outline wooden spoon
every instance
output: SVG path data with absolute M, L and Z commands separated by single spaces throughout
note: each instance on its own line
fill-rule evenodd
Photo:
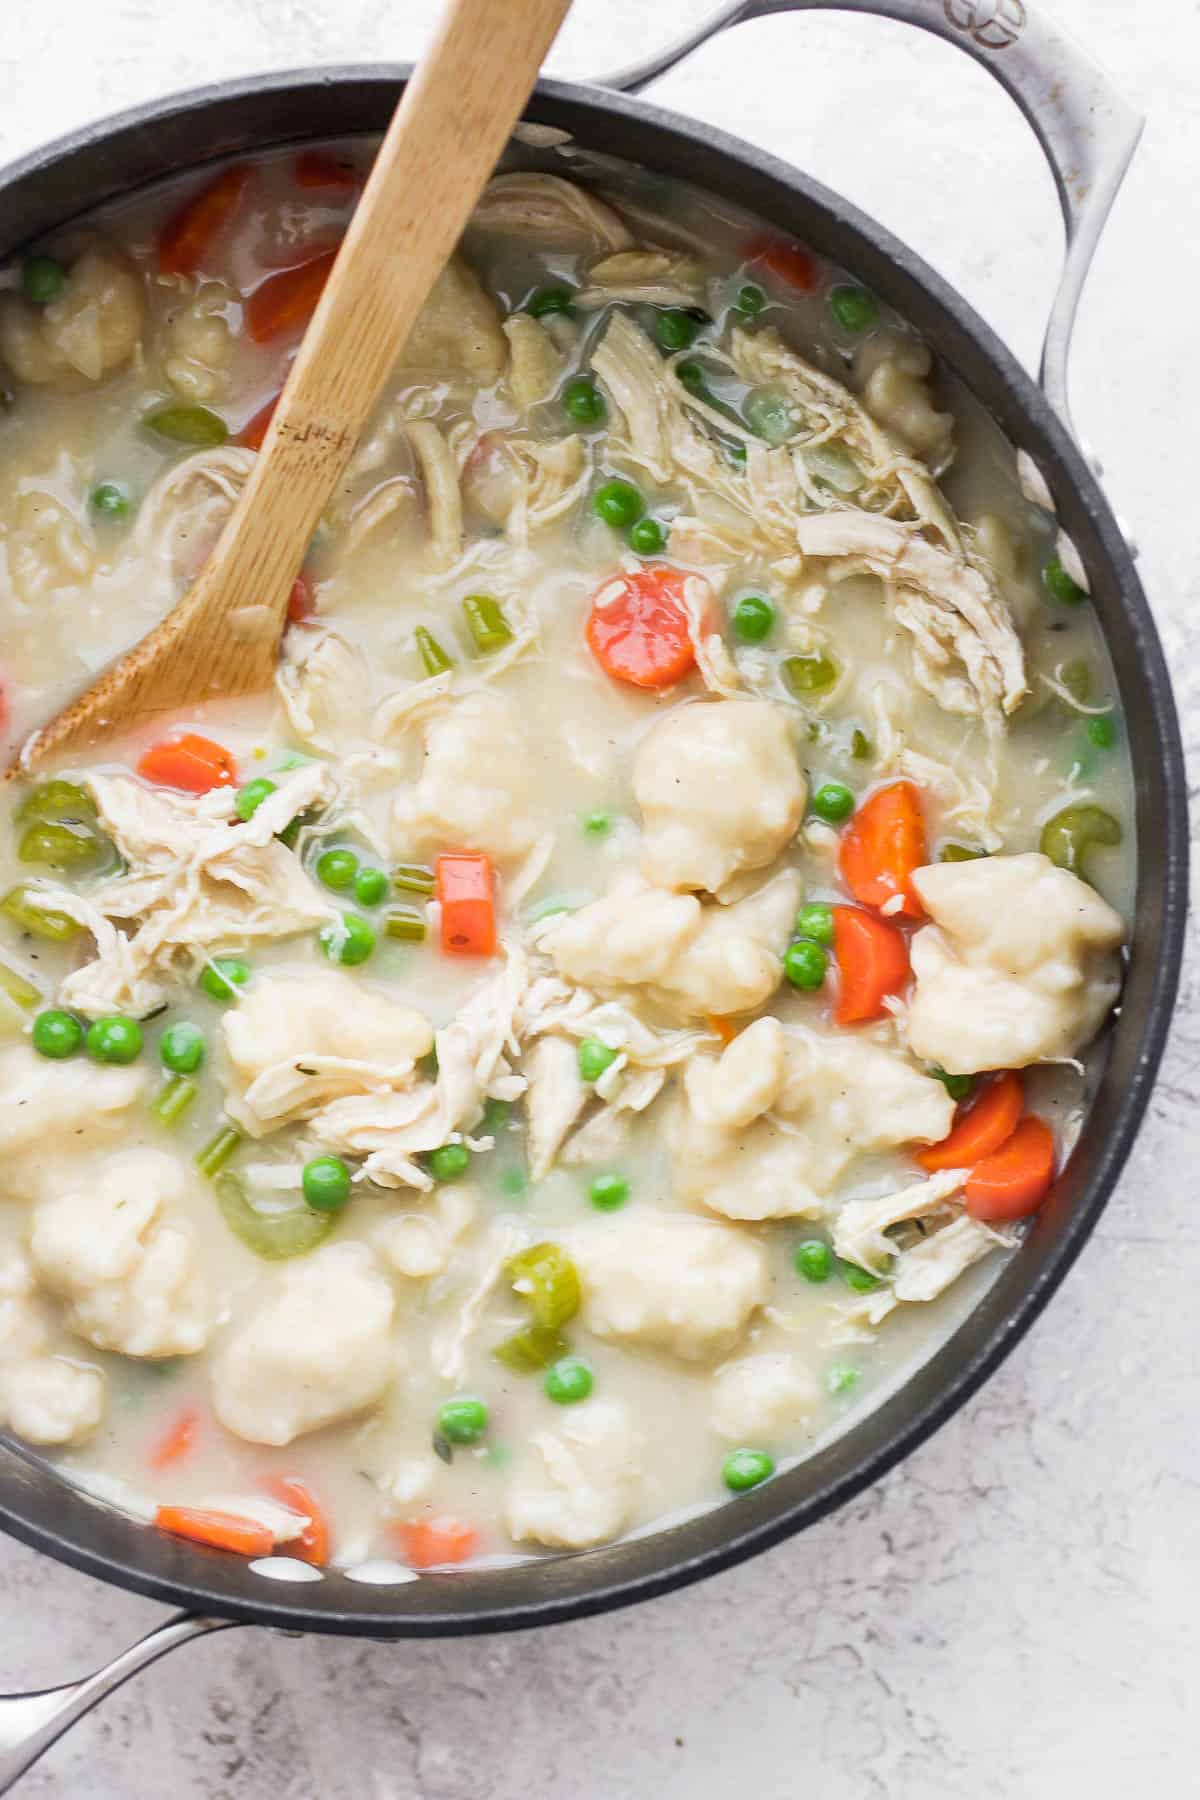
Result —
M 27 741 L 10 773 L 27 773 L 53 756 L 128 730 L 150 715 L 263 690 L 273 678 L 290 593 L 314 531 L 438 274 L 448 260 L 523 108 L 571 0 L 449 0 L 433 43 L 404 91 L 239 502 L 192 588 L 146 637 L 110 667 L 83 695 Z

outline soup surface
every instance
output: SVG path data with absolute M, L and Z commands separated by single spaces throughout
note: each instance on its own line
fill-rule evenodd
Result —
M 685 189 L 570 160 L 498 175 L 426 308 L 296 582 L 276 690 L 255 703 L 207 703 L 7 795 L 0 825 L 0 1141 L 4 1153 L 0 1413 L 83 1487 L 170 1530 L 244 1554 L 406 1571 L 599 1544 L 757 1486 L 867 1408 L 953 1330 L 1040 1203 L 1085 1116 L 1087 1048 L 1115 1001 L 1133 879 L 1128 774 L 1112 678 L 1077 561 L 1033 472 L 883 303 L 805 249 Z M 265 157 L 138 197 L 39 247 L 0 277 L 0 646 L 9 751 L 167 609 L 198 569 L 243 487 L 369 161 L 363 142 Z

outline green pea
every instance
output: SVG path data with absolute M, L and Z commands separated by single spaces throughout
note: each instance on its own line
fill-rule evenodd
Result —
M 548 1369 L 543 1380 L 544 1390 L 548 1398 L 557 1404 L 563 1405 L 579 1403 L 589 1397 L 593 1389 L 594 1381 L 593 1372 L 587 1363 L 577 1356 L 568 1356 L 559 1360 Z
M 265 777 L 260 777 L 246 784 L 238 791 L 235 801 L 235 811 L 242 821 L 249 821 L 262 803 L 272 794 L 278 791 L 277 784 Z
M 784 683 L 792 694 L 797 697 L 823 693 L 832 687 L 838 679 L 838 667 L 832 659 L 820 652 L 790 656 L 781 662 L 780 669 Z
M 500 1177 L 500 1190 L 505 1197 L 514 1201 L 522 1199 L 528 1187 L 528 1181 L 523 1169 L 514 1166 L 504 1170 Z
M 659 314 L 656 325 L 656 335 L 661 348 L 668 353 L 675 353 L 690 348 L 699 331 L 700 322 L 681 308 L 670 308 Z
M 852 733 L 851 744 L 851 756 L 858 761 L 869 760 L 873 752 L 873 748 L 869 739 L 861 730 L 856 728 Z
M 867 331 L 877 324 L 879 316 L 878 304 L 873 296 L 863 288 L 849 285 L 837 285 L 829 293 L 829 308 L 838 324 L 846 331 L 857 334 Z
M 723 1483 L 731 1492 L 738 1493 L 747 1491 L 763 1483 L 775 1472 L 774 1460 L 765 1452 L 742 1448 L 735 1451 L 725 1459 L 721 1471 Z
M 572 290 L 564 286 L 547 286 L 538 289 L 532 294 L 526 304 L 526 311 L 536 318 L 540 318 L 556 314 L 570 317 L 575 315 Z
M 510 1102 L 490 1096 L 485 1103 L 481 1119 L 482 1134 L 494 1136 L 508 1127 L 512 1119 L 512 1106 Z
M 1087 721 L 1086 734 L 1091 744 L 1098 749 L 1107 750 L 1115 746 L 1117 739 L 1117 727 L 1111 715 L 1097 715 Z
M 582 827 L 585 834 L 592 837 L 604 837 L 611 831 L 612 825 L 611 815 L 603 811 L 595 811 L 585 816 Z
M 1084 875 L 1084 867 L 1091 851 L 1096 847 L 1114 847 L 1122 843 L 1123 833 L 1120 823 L 1111 813 L 1095 805 L 1082 804 L 1069 806 L 1058 813 L 1045 824 L 1041 833 L 1040 848 L 1057 866 L 1077 875 Z
M 545 1368 L 564 1357 L 570 1348 L 560 1332 L 553 1328 L 534 1323 L 519 1330 L 496 1346 L 491 1353 L 495 1360 L 518 1373 L 532 1373 Z
M 1058 603 L 1072 606 L 1082 604 L 1088 597 L 1086 590 L 1079 585 L 1067 571 L 1058 555 L 1054 554 L 1048 559 L 1043 572 L 1043 583 L 1050 594 Z
M 38 889 L 26 884 L 20 884 L 8 891 L 0 902 L 0 911 L 24 932 L 50 942 L 64 943 L 74 937 L 80 929 L 78 923 L 68 915 L 42 905 Z
M 201 972 L 199 983 L 203 991 L 216 1001 L 231 1002 L 236 996 L 237 989 L 245 986 L 251 973 L 248 963 L 240 957 L 228 955 L 210 958 Z
M 494 653 L 512 641 L 513 633 L 498 602 L 494 598 L 484 595 L 471 595 L 462 600 L 462 609 L 476 652 L 480 654 Z
M 177 1124 L 193 1103 L 199 1091 L 196 1083 L 185 1075 L 177 1074 L 171 1076 L 162 1086 L 152 1103 L 150 1109 L 154 1116 L 165 1126 L 172 1127 Z
M 318 858 L 315 867 L 315 872 L 319 881 L 330 890 L 340 892 L 352 888 L 359 866 L 359 861 L 355 852 L 345 849 L 334 849 L 323 852 Z
M 765 390 L 748 396 L 743 409 L 746 422 L 754 433 L 772 446 L 779 446 L 795 434 L 796 424 L 789 403 L 781 396 Z
M 839 1259 L 838 1268 L 847 1286 L 856 1293 L 870 1293 L 881 1285 L 878 1277 L 870 1271 L 850 1261 Z
M 621 478 L 612 478 L 601 485 L 594 494 L 592 502 L 593 510 L 604 522 L 618 529 L 633 525 L 645 511 L 644 501 L 638 489 L 633 483 Z
M 825 1282 L 832 1273 L 834 1259 L 830 1246 L 821 1240 L 813 1239 L 801 1243 L 794 1252 L 793 1261 L 796 1271 L 807 1281 L 817 1284 Z
M 388 877 L 381 869 L 370 867 L 362 867 L 356 872 L 353 883 L 356 902 L 361 906 L 372 907 L 380 904 L 387 896 L 389 889 Z
M 851 1365 L 843 1364 L 834 1364 L 829 1368 L 826 1378 L 827 1391 L 834 1396 L 848 1392 L 856 1386 L 860 1378 L 860 1371 Z
M 426 675 L 433 676 L 446 672 L 454 666 L 453 660 L 445 650 L 437 638 L 424 626 L 417 626 L 414 631 L 414 638 Z
M 449 1143 L 431 1151 L 425 1160 L 430 1173 L 436 1181 L 444 1183 L 461 1178 L 467 1171 L 470 1161 L 470 1153 L 463 1143 Z
M 665 546 L 666 536 L 663 526 L 659 521 L 651 517 L 644 517 L 634 522 L 628 531 L 627 536 L 630 546 L 638 556 L 648 557 L 660 554 Z
M 168 402 L 150 410 L 142 418 L 142 425 L 153 434 L 170 442 L 195 447 L 216 447 L 225 443 L 229 435 L 228 428 L 224 420 L 209 407 Z
M 485 1402 L 473 1396 L 461 1395 L 444 1402 L 437 1415 L 437 1426 L 442 1436 L 451 1444 L 469 1445 L 477 1442 L 487 1430 L 489 1413 Z
M 698 362 L 690 360 L 677 365 L 675 372 L 678 381 L 689 393 L 707 398 L 707 379 L 702 365 Z
M 130 514 L 131 504 L 127 491 L 115 482 L 102 482 L 93 489 L 89 497 L 89 503 L 93 511 L 105 518 L 113 520 L 122 520 Z
M 38 255 L 26 259 L 22 266 L 22 288 L 27 299 L 38 305 L 46 305 L 57 299 L 64 291 L 67 281 L 67 271 L 59 261 L 46 255 Z
M 401 907 L 390 907 L 383 916 L 383 932 L 389 939 L 405 942 L 424 942 L 428 934 L 428 923 L 424 916 L 413 908 Z
M 564 410 L 571 419 L 580 424 L 596 424 L 604 419 L 606 412 L 606 403 L 595 382 L 589 376 L 576 376 L 567 382 L 562 391 L 562 403 Z
M 338 922 L 325 925 L 318 935 L 318 942 L 325 955 L 345 966 L 358 966 L 366 962 L 375 949 L 376 939 L 375 931 L 368 921 L 355 913 L 344 912 Z
M 828 953 L 821 944 L 805 939 L 796 939 L 788 948 L 783 958 L 784 973 L 790 984 L 799 990 L 808 991 L 819 989 L 825 980 L 828 968 Z
M 85 1041 L 88 1055 L 95 1061 L 108 1064 L 126 1065 L 135 1061 L 142 1051 L 144 1041 L 141 1026 L 136 1020 L 123 1015 L 113 1015 L 93 1022 L 88 1028 Z
M 183 1020 L 173 1024 L 164 1031 L 159 1042 L 159 1054 L 164 1067 L 173 1072 L 187 1075 L 194 1074 L 203 1064 L 206 1054 L 206 1040 L 200 1028 L 190 1021 Z
M 577 1053 L 579 1073 L 584 1082 L 595 1082 L 615 1060 L 617 1052 L 595 1038 L 585 1038 L 579 1042 Z
M 37 1054 L 52 1060 L 61 1060 L 71 1057 L 80 1049 L 84 1039 L 84 1027 L 74 1015 L 62 1009 L 47 1009 L 37 1014 L 32 1024 L 32 1045 Z
M 735 309 L 750 319 L 757 318 L 767 306 L 767 296 L 764 290 L 756 284 L 748 283 L 740 286 L 735 299 Z
M 552 1242 L 541 1242 L 511 1257 L 505 1267 L 505 1277 L 528 1302 L 535 1323 L 557 1331 L 578 1312 L 583 1296 L 576 1267 L 560 1245 Z
M 592 1206 L 599 1211 L 614 1211 L 625 1205 L 629 1197 L 629 1183 L 627 1179 L 617 1174 L 606 1173 L 594 1177 L 589 1184 L 589 1199 Z
M 820 945 L 829 946 L 833 943 L 834 927 L 832 908 L 824 902 L 811 902 L 802 907 L 797 915 L 795 929 L 797 937 L 810 940 Z
M 948 842 L 939 849 L 939 861 L 946 863 L 958 863 L 982 859 L 988 854 L 985 850 L 955 842 Z
M 741 642 L 751 644 L 761 643 L 769 636 L 775 625 L 775 610 L 771 602 L 763 596 L 748 595 L 741 598 L 734 607 L 732 621 L 734 633 Z
M 846 820 L 854 810 L 855 801 L 853 792 L 842 783 L 830 782 L 820 786 L 812 796 L 810 803 L 811 809 L 818 818 L 830 824 L 837 824 Z
M 315 1211 L 334 1214 L 343 1208 L 350 1196 L 351 1176 L 346 1164 L 338 1157 L 331 1155 L 321 1155 L 310 1160 L 303 1166 L 301 1187 L 306 1204 Z
M 973 1075 L 960 1075 L 950 1074 L 937 1065 L 930 1065 L 927 1070 L 928 1076 L 942 1083 L 950 1097 L 957 1103 L 964 1101 L 975 1089 L 977 1078 Z

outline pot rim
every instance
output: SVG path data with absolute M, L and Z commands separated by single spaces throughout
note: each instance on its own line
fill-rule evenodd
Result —
M 1075 1156 L 1060 1179 L 1064 1203 L 1043 1219 L 963 1324 L 860 1423 L 770 1484 L 684 1523 L 589 1552 L 376 1590 L 331 1575 L 336 1606 L 317 1609 L 317 1589 L 260 1580 L 251 1591 L 246 1568 L 223 1554 L 155 1536 L 74 1490 L 42 1459 L 15 1443 L 0 1464 L 0 1519 L 11 1535 L 93 1576 L 195 1611 L 286 1628 L 379 1637 L 444 1636 L 521 1628 L 586 1616 L 661 1594 L 731 1566 L 811 1525 L 874 1483 L 921 1444 L 974 1394 L 1039 1316 L 1083 1248 L 1111 1193 L 1145 1112 L 1169 1027 L 1183 951 L 1187 896 L 1186 777 L 1178 722 L 1163 652 L 1129 552 L 1094 475 L 1040 390 L 975 309 L 891 233 L 818 182 L 741 139 L 638 98 L 572 83 L 543 80 L 535 89 L 522 118 L 569 129 L 586 147 L 639 163 L 639 155 L 603 141 L 615 126 L 677 157 L 680 177 L 712 190 L 702 171 L 719 165 L 755 199 L 734 191 L 739 204 L 824 249 L 840 235 L 846 240 L 832 257 L 892 299 L 899 312 L 924 330 L 943 361 L 967 383 L 1016 447 L 1034 450 L 1072 535 L 1113 583 L 1104 636 L 1126 638 L 1117 675 L 1125 697 L 1140 692 L 1146 727 L 1134 742 L 1139 858 L 1134 957 L 1141 1021 L 1102 1132 L 1085 1134 L 1089 1170 L 1073 1179 Z M 365 86 L 387 107 L 412 65 L 351 65 L 269 72 L 175 93 L 88 124 L 0 169 L 0 199 L 62 163 L 121 143 L 130 154 L 118 178 L 102 159 L 109 186 L 87 185 L 86 211 L 147 184 L 228 157 L 336 136 L 375 135 L 379 124 L 313 128 L 299 103 Z M 164 166 L 154 136 L 167 123 L 235 113 L 273 98 L 293 104 L 296 128 L 265 133 L 255 144 L 211 141 L 207 155 Z M 399 1604 L 424 1592 L 448 1603 L 436 1611 L 368 1605 L 383 1594 Z M 996 379 L 985 397 L 970 376 L 971 368 Z M 1146 892 L 1152 857 L 1162 855 L 1154 893 Z M 45 1521 L 51 1504 L 67 1516 L 66 1527 Z M 1142 829 L 1144 813 L 1161 830 L 1157 844 Z M 789 207 L 803 217 L 803 229 L 783 222 Z M 1136 946 L 1153 939 L 1153 967 Z M 139 156 L 157 172 L 129 173 Z M 531 1594 L 505 1595 L 523 1579 Z M 862 1440 L 857 1457 L 841 1448 Z M 1123 1016 L 1114 1038 L 1133 1023 Z

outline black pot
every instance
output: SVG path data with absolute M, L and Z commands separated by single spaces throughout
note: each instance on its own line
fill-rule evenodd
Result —
M 899 1392 L 804 1464 L 732 1503 L 667 1530 L 584 1554 L 380 1587 L 361 1585 L 337 1571 L 301 1587 L 264 1579 L 239 1559 L 150 1531 L 77 1493 L 35 1456 L 14 1444 L 0 1455 L 0 1517 L 17 1537 L 93 1575 L 206 1615 L 313 1631 L 398 1637 L 506 1630 L 585 1615 L 648 1597 L 727 1567 L 807 1526 L 876 1480 L 966 1401 L 1035 1320 L 1082 1248 L 1111 1192 L 1144 1112 L 1168 1025 L 1180 961 L 1186 897 L 1185 777 L 1176 717 L 1159 641 L 1128 549 L 1091 470 L 1043 394 L 974 312 L 904 246 L 816 183 L 734 139 L 609 92 L 545 82 L 528 105 L 528 119 L 567 130 L 579 144 L 724 195 L 854 272 L 915 325 L 1020 448 L 1038 463 L 1091 578 L 1094 603 L 1115 663 L 1135 774 L 1138 875 L 1135 929 L 1123 1002 L 1112 1028 L 1090 1125 L 1027 1238 L 971 1316 Z M 0 253 L 7 253 L 97 204 L 211 158 L 386 126 L 407 71 L 375 68 L 269 75 L 151 105 L 61 141 L 0 178 Z M 981 49 L 977 18 L 1007 11 L 946 0 L 946 19 Z M 912 14 L 913 0 L 892 0 L 890 11 Z

